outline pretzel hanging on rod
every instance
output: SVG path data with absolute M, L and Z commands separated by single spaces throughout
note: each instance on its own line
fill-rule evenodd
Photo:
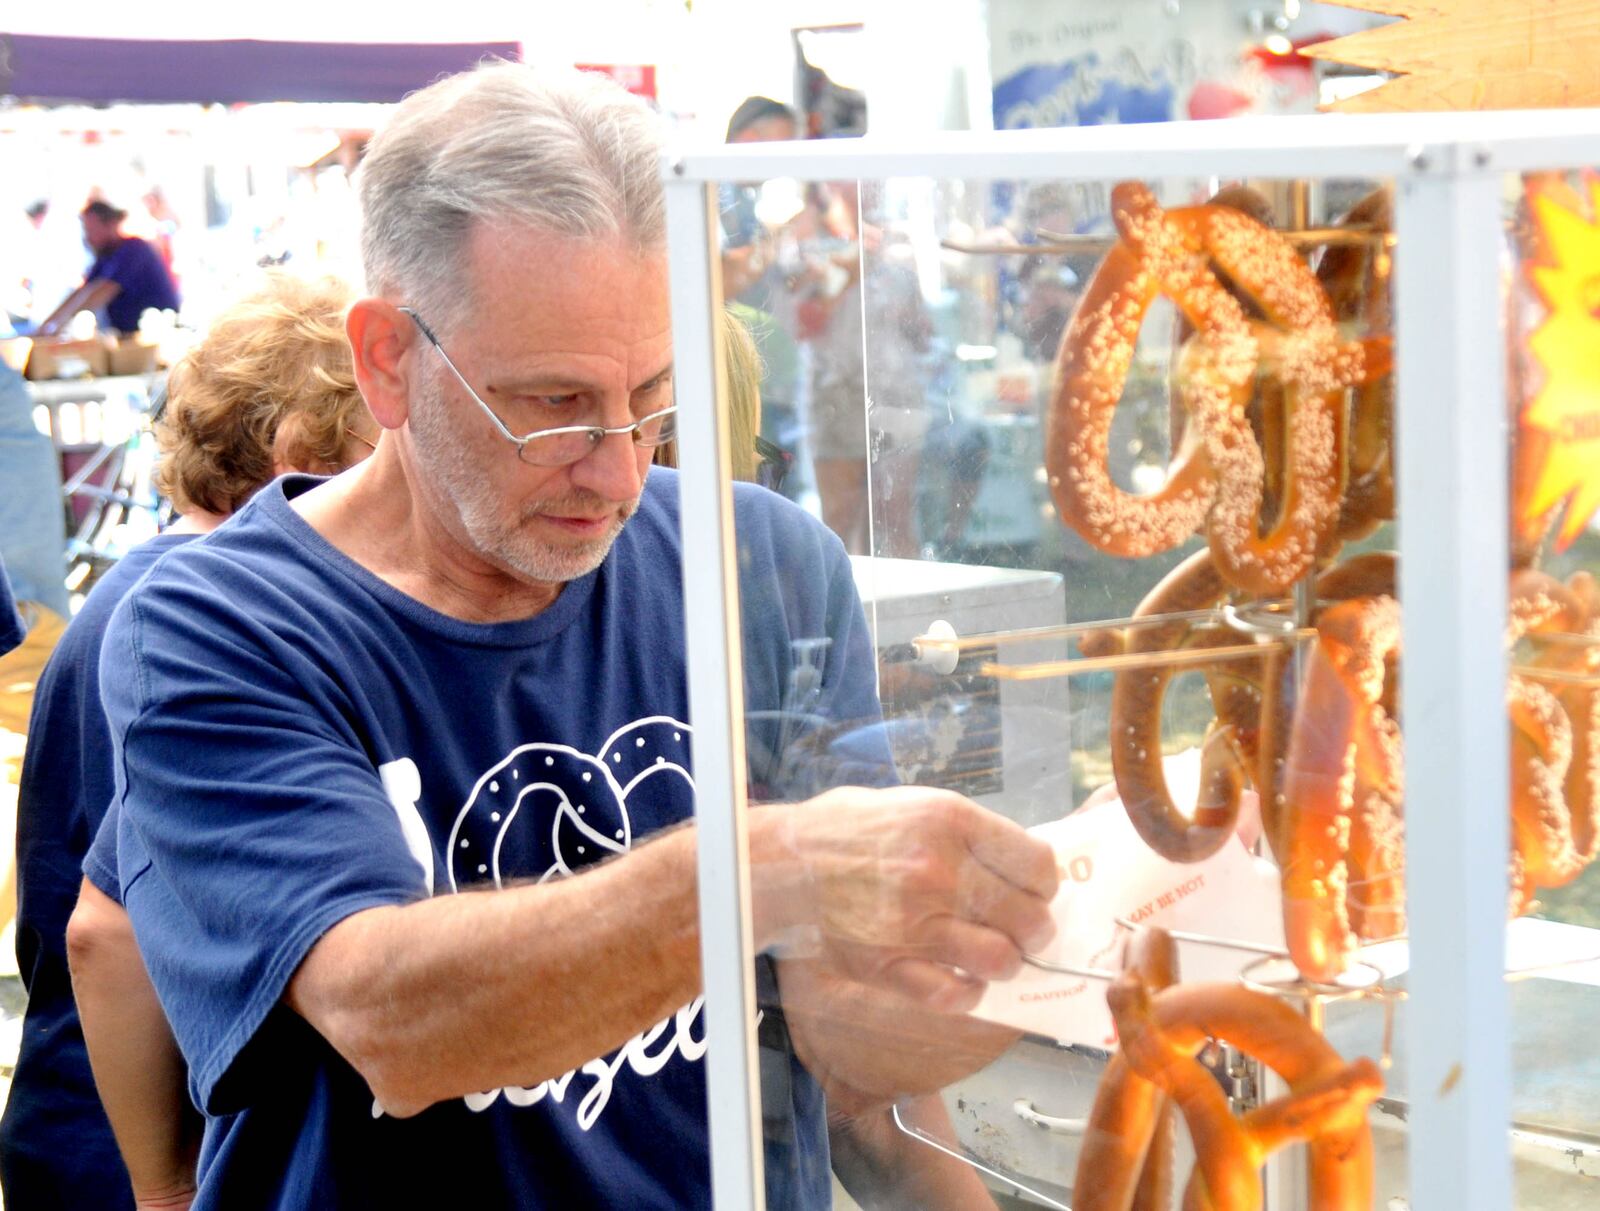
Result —
M 1400 608 L 1393 596 L 1381 595 L 1345 601 L 1320 617 L 1284 766 L 1281 837 L 1285 934 L 1294 964 L 1308 980 L 1331 981 L 1346 969 L 1360 941 L 1393 936 L 1403 931 L 1403 768 L 1391 673 L 1400 642 Z M 1584 572 L 1564 583 L 1535 570 L 1515 572 L 1509 588 L 1510 640 L 1531 642 L 1535 650 L 1507 679 L 1507 704 L 1510 740 L 1511 917 L 1530 910 L 1536 889 L 1564 886 L 1586 868 L 1600 850 L 1600 615 L 1600 587 Z
M 1145 186 L 1127 181 L 1112 190 L 1112 214 L 1121 238 L 1106 254 L 1063 337 L 1045 451 L 1051 490 L 1062 519 L 1095 547 L 1125 557 L 1143 557 L 1175 546 L 1203 526 L 1220 570 L 1230 583 L 1260 596 L 1280 592 L 1310 570 L 1337 525 L 1344 484 L 1344 394 L 1350 386 L 1379 378 L 1388 371 L 1389 338 L 1343 341 L 1325 292 L 1290 244 L 1268 228 L 1229 206 L 1202 206 L 1163 211 Z M 1111 419 L 1124 388 L 1142 320 L 1157 295 L 1169 296 L 1197 331 L 1178 353 L 1176 371 L 1188 422 L 1162 488 L 1145 496 L 1125 492 L 1112 481 L 1107 460 Z M 1261 534 L 1266 462 L 1245 415 L 1261 374 L 1283 385 L 1286 447 L 1283 499 L 1271 529 Z M 1221 272 L 1266 318 L 1253 321 L 1218 277 Z

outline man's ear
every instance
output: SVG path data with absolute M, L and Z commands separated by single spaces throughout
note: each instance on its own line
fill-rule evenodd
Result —
M 360 391 L 375 419 L 385 429 L 398 429 L 408 418 L 409 393 L 409 366 L 405 358 L 421 337 L 410 317 L 386 299 L 362 298 L 352 305 L 346 320 L 347 335 L 352 351 L 355 377 Z

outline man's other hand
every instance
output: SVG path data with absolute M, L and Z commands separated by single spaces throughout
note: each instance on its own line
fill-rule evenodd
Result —
M 1059 883 L 1053 850 L 1014 823 L 952 792 L 903 786 L 889 789 L 840 788 L 801 804 L 758 809 L 751 818 L 751 848 L 758 945 L 824 961 L 853 981 L 886 989 L 927 1008 L 947 1014 L 965 1013 L 977 1004 L 987 981 L 1015 976 L 1025 951 L 1040 950 L 1055 934 L 1049 906 Z

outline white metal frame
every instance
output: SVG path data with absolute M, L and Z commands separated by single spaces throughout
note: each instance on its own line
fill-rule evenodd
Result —
M 757 145 L 665 157 L 676 357 L 682 423 L 683 527 L 698 552 L 713 541 L 715 558 L 690 560 L 685 568 L 701 839 L 700 863 L 716 1205 L 763 1209 L 753 1032 L 747 856 L 740 827 L 743 768 L 737 612 L 726 439 L 713 406 L 716 352 L 709 320 L 720 298 L 714 276 L 714 183 L 788 177 L 807 181 L 887 178 L 1109 180 L 1168 177 L 1392 178 L 1397 188 L 1396 300 L 1401 563 L 1406 662 L 1408 905 L 1413 950 L 1408 1017 L 1411 1206 L 1420 1211 L 1502 1211 L 1511 1205 L 1509 1003 L 1503 978 L 1507 866 L 1508 738 L 1504 717 L 1508 428 L 1504 390 L 1498 173 L 1600 164 L 1600 110 L 1493 114 L 1320 116 L 941 136 L 882 145 L 869 140 Z

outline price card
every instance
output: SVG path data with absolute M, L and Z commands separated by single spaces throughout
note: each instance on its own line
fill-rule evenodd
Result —
M 1271 862 L 1253 855 L 1237 835 L 1208 860 L 1187 864 L 1172 863 L 1152 851 L 1135 832 L 1119 799 L 1106 796 L 1063 818 L 1030 830 L 1056 848 L 1062 883 L 1052 907 L 1058 930 L 1056 938 L 1038 957 L 1082 968 L 1117 971 L 1126 934 L 1116 923 L 1118 919 L 1282 948 L 1283 940 L 1278 871 Z M 1053 973 L 1026 965 L 1014 980 L 991 983 L 975 1015 L 1069 1043 L 1109 1048 L 1116 1041 L 1102 981 Z M 1234 981 L 1252 954 L 1185 943 L 1180 946 L 1180 973 L 1184 981 Z M 1167 780 L 1177 803 L 1192 801 L 1198 774 L 1197 750 L 1167 759 Z

